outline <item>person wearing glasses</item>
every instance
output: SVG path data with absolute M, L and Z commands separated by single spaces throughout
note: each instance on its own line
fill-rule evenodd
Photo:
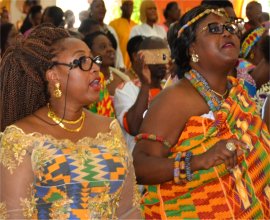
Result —
M 243 81 L 227 75 L 237 62 L 240 48 L 239 31 L 237 25 L 230 22 L 223 9 L 218 9 L 211 7 L 199 6 L 192 9 L 183 15 L 178 23 L 178 30 L 175 34 L 173 56 L 178 67 L 178 73 L 179 81 L 167 88 L 161 91 L 151 105 L 142 123 L 139 133 L 136 137 L 137 142 L 133 152 L 135 170 L 138 183 L 146 185 L 146 192 L 142 200 L 142 207 L 145 219 L 269 219 L 270 185 L 269 161 L 270 147 L 270 136 L 266 126 L 255 111 L 256 105 L 243 85 Z
M 126 218 L 137 219 L 141 218 L 138 202 L 140 198 L 136 188 L 136 182 L 131 158 L 127 150 L 119 125 L 116 120 L 89 112 L 83 108 L 99 98 L 100 84 L 99 71 L 102 60 L 99 56 L 93 57 L 92 52 L 83 41 L 71 37 L 66 30 L 45 24 L 35 27 L 26 39 L 17 39 L 16 45 L 8 49 L 1 63 L 0 82 L 0 104 L 1 108 L 0 121 L 1 128 L 0 139 L 0 180 L 1 184 L 0 205 L 0 219 L 105 219 Z

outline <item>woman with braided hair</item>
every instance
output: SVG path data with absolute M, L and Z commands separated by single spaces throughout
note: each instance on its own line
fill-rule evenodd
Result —
M 85 43 L 78 39 L 70 37 L 64 29 L 45 24 L 35 27 L 27 39 L 18 39 L 15 45 L 9 48 L 6 52 L 1 63 L 0 76 L 0 123 L 1 127 L 0 140 L 0 180 L 1 184 L 0 203 L 0 219 L 21 219 L 25 218 L 34 219 L 86 219 L 141 218 L 138 203 L 139 198 L 131 159 L 124 142 L 120 127 L 116 120 L 92 113 L 82 108 L 99 98 L 100 83 L 99 73 L 101 61 L 100 56 L 94 57 Z
M 174 28 L 178 28 L 178 32 L 174 33 L 172 52 L 178 68 L 178 82 L 160 92 L 151 105 L 141 125 L 133 153 L 134 164 L 138 183 L 146 185 L 146 192 L 142 200 L 143 211 L 145 219 L 270 219 L 270 159 L 270 136 L 266 126 L 256 112 L 256 104 L 250 97 L 242 81 L 228 75 L 238 61 L 240 45 L 238 26 L 226 16 L 224 9 L 202 6 L 198 6 L 184 14 Z

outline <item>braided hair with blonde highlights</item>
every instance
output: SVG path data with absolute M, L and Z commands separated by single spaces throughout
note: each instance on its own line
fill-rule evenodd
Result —
M 49 24 L 42 24 L 33 29 L 33 30 L 27 38 L 18 38 L 15 44 L 9 48 L 7 50 L 1 62 L 0 71 L 0 121 L 1 131 L 5 130 L 5 127 L 33 113 L 40 108 L 46 105 L 49 100 L 48 85 L 45 74 L 46 72 L 52 64 L 52 58 L 57 55 L 52 46 L 56 44 L 59 40 L 70 37 L 67 31 L 62 28 L 57 28 Z

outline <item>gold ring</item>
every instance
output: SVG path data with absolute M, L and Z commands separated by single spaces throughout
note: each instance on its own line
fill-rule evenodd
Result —
M 230 151 L 234 152 L 236 149 L 236 147 L 234 143 L 233 142 L 229 142 L 226 144 L 226 148 Z

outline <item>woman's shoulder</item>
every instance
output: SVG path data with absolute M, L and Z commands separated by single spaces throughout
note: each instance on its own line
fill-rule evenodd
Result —
M 117 119 L 100 115 L 90 112 L 86 114 L 90 114 L 89 121 L 91 127 L 95 127 L 97 129 L 96 132 L 99 135 L 96 135 L 97 137 L 103 134 L 109 135 L 114 134 L 112 135 L 118 134 L 118 136 L 121 135 L 121 128 L 117 120 Z
M 4 131 L 0 133 L 0 164 L 1 164 L 5 167 L 12 173 L 22 162 L 24 157 L 32 151 L 33 145 L 33 139 L 34 133 L 27 134 L 20 128 L 15 125 L 11 125 L 6 127 Z

